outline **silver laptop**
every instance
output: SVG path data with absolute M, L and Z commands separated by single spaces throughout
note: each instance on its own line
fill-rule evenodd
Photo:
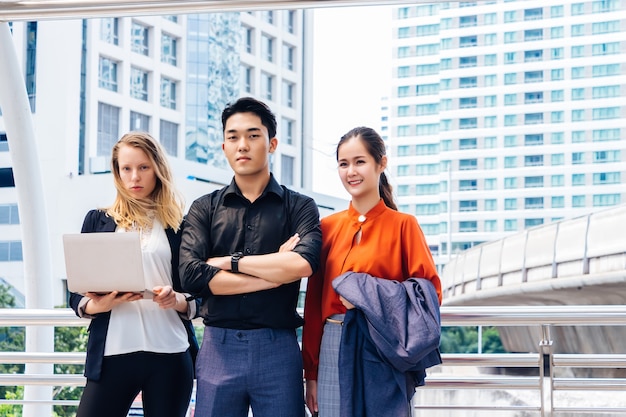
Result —
M 112 291 L 141 293 L 146 297 L 152 297 L 152 292 L 145 287 L 140 239 L 139 233 L 135 232 L 116 233 L 112 232 L 102 232 L 98 233 L 89 233 L 67 234 L 63 235 L 63 240 L 68 290 L 83 294 L 87 292 L 108 293 Z

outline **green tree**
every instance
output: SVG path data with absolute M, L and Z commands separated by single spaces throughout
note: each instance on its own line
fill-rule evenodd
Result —
M 85 352 L 88 336 L 87 327 L 78 327 L 59 327 L 55 328 L 55 351 L 64 352 Z M 53 398 L 56 400 L 79 400 L 84 387 L 53 387 Z M 55 364 L 54 369 L 54 374 L 83 374 L 84 370 L 84 365 Z M 55 417 L 72 417 L 76 415 L 77 406 L 65 406 L 55 405 L 53 411 Z
M 467 327 L 451 326 L 442 328 L 440 348 L 442 353 L 478 353 L 478 327 Z M 489 327 L 482 327 L 482 353 L 501 353 L 505 352 L 498 331 L 496 327 L 491 326 Z
M 8 352 L 25 351 L 25 327 L 0 327 L 0 351 Z M 23 387 L 0 386 L 0 398 L 11 399 L 23 399 Z M 9 291 L 9 287 L 5 285 L 0 285 L 0 308 L 15 308 L 15 299 Z M 1 404 L 0 407 L 0 415 L 8 417 L 22 417 L 22 407 L 18 405 Z M 0 373 L 5 374 L 11 374 L 24 373 L 25 364 L 0 364 Z

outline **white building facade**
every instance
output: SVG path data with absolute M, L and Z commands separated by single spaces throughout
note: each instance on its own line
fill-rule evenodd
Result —
M 279 182 L 317 198 L 322 216 L 345 204 L 341 200 L 311 193 L 309 144 L 312 132 L 303 114 L 310 114 L 310 64 L 311 12 L 300 10 L 281 10 L 168 16 L 129 17 L 12 23 L 11 28 L 18 58 L 22 66 L 33 117 L 47 206 L 39 208 L 47 213 L 52 250 L 55 300 L 62 305 L 66 295 L 61 234 L 79 231 L 85 214 L 91 208 L 104 207 L 112 203 L 115 193 L 109 165 L 112 145 L 128 130 L 146 130 L 159 140 L 167 150 L 174 170 L 176 183 L 183 193 L 188 207 L 194 199 L 229 183 L 233 175 L 221 153 L 221 111 L 226 104 L 242 96 L 253 96 L 267 103 L 277 116 L 279 146 L 272 160 L 272 171 Z M 7 138 L 4 119 L 0 112 L 0 278 L 12 287 L 20 305 L 24 290 L 20 222 L 9 147 L 14 138 Z
M 451 255 L 485 241 L 495 240 L 524 229 L 626 202 L 626 4 L 620 0 L 566 1 L 508 0 L 406 5 L 395 9 L 393 21 L 393 65 L 392 90 L 388 103 L 388 143 L 390 150 L 390 170 L 395 177 L 400 210 L 416 214 L 439 266 L 446 264 Z

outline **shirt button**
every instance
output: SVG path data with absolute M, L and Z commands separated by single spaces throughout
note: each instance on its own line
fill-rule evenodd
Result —
M 251 225 L 247 225 L 247 229 L 250 230 L 252 230 L 252 226 Z
M 249 249 L 245 249 L 246 254 L 250 254 L 251 252 L 252 251 L 248 248 Z

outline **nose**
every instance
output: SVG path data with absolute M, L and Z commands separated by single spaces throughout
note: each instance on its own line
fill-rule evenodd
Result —
M 138 180 L 140 177 L 140 173 L 138 169 L 133 169 L 131 174 L 131 178 L 134 180 Z
M 248 143 L 244 135 L 237 141 L 237 150 L 241 152 L 244 152 L 248 150 Z
M 347 169 L 347 173 L 349 177 L 350 176 L 354 175 L 356 171 L 355 169 L 355 165 L 353 164 L 349 164 Z

